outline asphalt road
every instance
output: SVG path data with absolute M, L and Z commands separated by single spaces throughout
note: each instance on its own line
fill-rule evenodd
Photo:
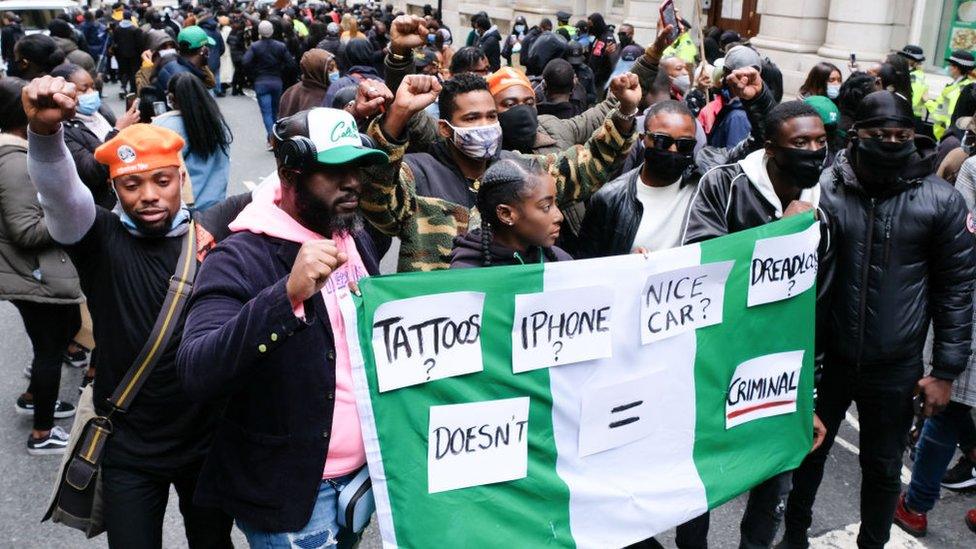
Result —
M 107 546 L 104 535 L 89 541 L 79 532 L 60 525 L 39 522 L 47 503 L 59 459 L 55 456 L 34 457 L 27 455 L 25 446 L 30 426 L 29 418 L 14 413 L 14 400 L 28 385 L 21 372 L 31 359 L 31 350 L 19 316 L 13 307 L 3 301 L 0 308 L 0 381 L 0 419 L 0 548 L 79 548 Z M 858 442 L 856 412 L 852 409 L 851 421 L 844 423 L 840 435 L 843 442 L 836 444 L 828 461 L 825 477 L 816 506 L 812 537 L 817 548 L 853 548 L 858 518 L 859 469 L 856 454 Z M 248 97 L 228 97 L 217 100 L 235 135 L 232 151 L 230 193 L 245 192 L 245 181 L 256 182 L 273 170 L 273 156 L 265 150 L 264 132 L 256 102 Z M 964 511 L 976 505 L 976 497 L 944 491 L 942 500 L 929 515 L 929 535 L 918 542 L 895 529 L 889 548 L 976 548 L 976 536 L 967 529 L 963 521 Z M 744 498 L 740 497 L 714 512 L 709 539 L 711 547 L 732 548 L 737 546 L 739 520 L 744 509 Z M 164 527 L 164 548 L 186 547 L 174 491 L 168 507 Z M 61 399 L 76 402 L 81 371 L 65 368 L 63 372 Z M 371 527 L 361 547 L 372 549 L 381 547 L 376 527 Z M 118 114 L 122 108 L 114 87 L 110 86 L 107 91 L 109 103 Z M 234 538 L 236 546 L 246 546 L 243 536 L 235 529 Z M 660 536 L 665 545 L 673 546 L 673 532 Z M 386 272 L 393 268 L 392 256 L 383 262 Z M 60 420 L 59 424 L 69 430 L 71 420 Z M 903 477 L 908 478 L 907 470 L 903 470 Z

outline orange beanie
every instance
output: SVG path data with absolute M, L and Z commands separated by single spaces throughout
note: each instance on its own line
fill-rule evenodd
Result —
M 503 67 L 488 76 L 487 81 L 490 93 L 494 96 L 507 88 L 520 85 L 526 87 L 531 91 L 533 89 L 532 85 L 528 79 L 522 72 L 510 67 Z
M 184 145 L 183 137 L 173 131 L 163 127 L 139 123 L 121 130 L 115 137 L 99 146 L 95 151 L 94 156 L 97 161 L 108 166 L 111 179 L 128 174 L 143 172 L 169 166 L 181 166 L 180 153 Z

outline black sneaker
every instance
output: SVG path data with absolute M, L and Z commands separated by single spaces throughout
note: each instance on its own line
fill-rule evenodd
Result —
M 59 399 L 55 404 L 54 418 L 59 419 L 63 419 L 71 417 L 75 414 L 75 407 L 69 403 L 61 402 Z M 34 415 L 34 404 L 32 400 L 27 398 L 22 394 L 16 401 L 16 413 L 26 415 Z
M 89 360 L 89 355 L 87 351 L 83 349 L 80 349 L 73 353 L 68 353 L 66 350 L 62 355 L 62 361 L 65 366 L 76 368 L 83 368 L 88 366 Z
M 81 383 L 78 388 L 79 395 L 83 392 L 85 388 L 92 384 L 94 380 L 94 376 L 90 376 L 84 375 Z
M 63 454 L 69 445 L 69 434 L 58 426 L 54 426 L 46 437 L 38 439 L 29 436 L 27 444 L 27 452 L 31 455 L 40 455 Z
M 942 487 L 956 491 L 962 491 L 976 487 L 976 466 L 964 455 L 958 460 L 956 464 L 945 473 L 941 483 Z

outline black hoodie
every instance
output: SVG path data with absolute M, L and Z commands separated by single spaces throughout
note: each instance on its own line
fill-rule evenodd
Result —
M 556 246 L 543 248 L 537 247 L 532 247 L 523 254 L 505 246 L 492 242 L 489 246 L 489 251 L 491 258 L 491 266 L 529 264 L 543 262 L 565 261 L 574 259 L 567 253 Z M 450 268 L 475 268 L 484 266 L 481 235 L 480 228 L 455 237 L 451 258 Z M 540 251 L 543 257 L 540 259 Z

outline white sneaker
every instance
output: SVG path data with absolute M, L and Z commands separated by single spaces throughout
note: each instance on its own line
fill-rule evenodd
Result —
M 63 454 L 69 445 L 69 434 L 59 426 L 54 426 L 46 437 L 39 439 L 29 436 L 27 444 L 27 452 L 31 455 L 42 455 Z

